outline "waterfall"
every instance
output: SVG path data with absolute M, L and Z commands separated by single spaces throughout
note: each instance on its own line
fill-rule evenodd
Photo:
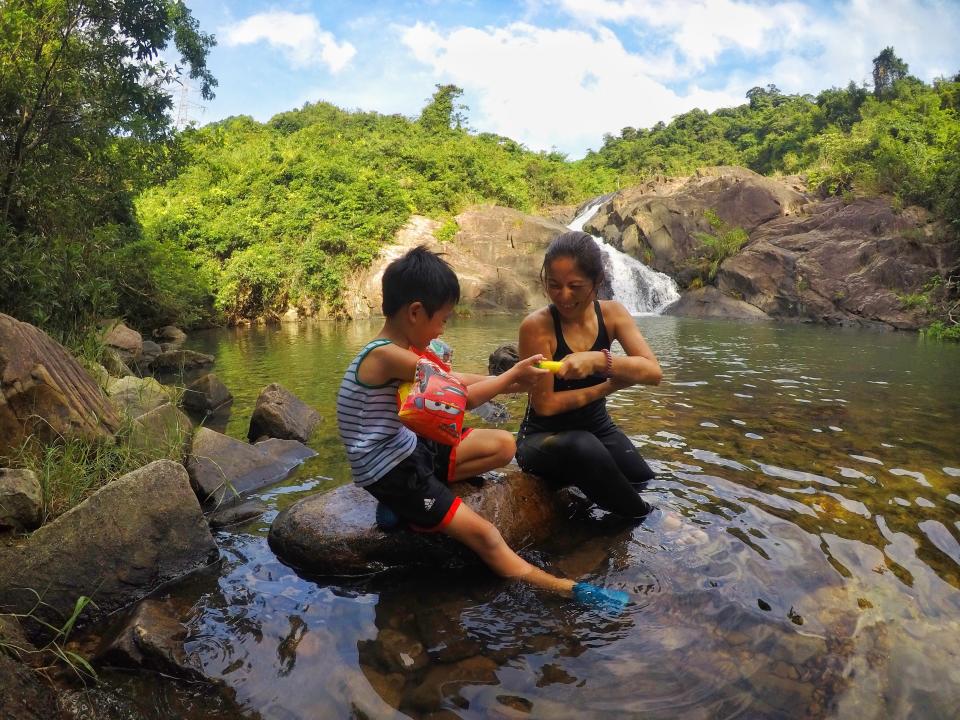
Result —
M 597 236 L 591 236 L 600 248 L 604 258 L 604 269 L 613 299 L 622 303 L 632 315 L 651 314 L 658 314 L 680 297 L 677 285 L 669 276 L 654 270 L 632 257 L 616 249 Z M 569 223 L 568 227 L 572 230 L 582 231 L 585 223 L 608 198 L 604 197 L 593 201 Z

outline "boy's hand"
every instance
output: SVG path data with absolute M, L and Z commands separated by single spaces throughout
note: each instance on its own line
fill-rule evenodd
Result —
M 505 392 L 527 392 L 544 376 L 551 375 L 550 371 L 537 367 L 537 365 L 543 358 L 543 354 L 536 354 L 517 362 L 510 370 L 503 374 L 508 380 L 508 385 Z

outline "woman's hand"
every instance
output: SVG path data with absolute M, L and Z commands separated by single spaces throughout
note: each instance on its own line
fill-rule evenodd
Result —
M 502 374 L 509 381 L 505 392 L 529 392 L 539 379 L 550 374 L 548 370 L 538 368 L 537 364 L 543 359 L 543 354 L 535 354 L 516 363 L 511 369 Z
M 557 375 L 565 380 L 575 380 L 602 373 L 606 368 L 606 358 L 603 352 L 597 351 L 582 352 L 572 353 L 563 358 L 562 363 Z

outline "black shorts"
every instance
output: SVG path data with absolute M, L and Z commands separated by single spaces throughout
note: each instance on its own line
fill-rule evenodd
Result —
M 415 530 L 433 532 L 442 530 L 453 518 L 461 502 L 448 486 L 447 481 L 452 477 L 455 458 L 455 448 L 419 438 L 413 453 L 375 482 L 365 487 L 376 499 L 386 505 Z

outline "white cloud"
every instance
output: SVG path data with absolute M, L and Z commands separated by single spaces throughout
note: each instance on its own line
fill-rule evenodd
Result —
M 693 87 L 682 97 L 654 79 L 662 70 L 659 64 L 627 52 L 613 33 L 603 28 L 590 31 L 540 28 L 520 22 L 501 28 L 460 28 L 444 35 L 434 27 L 419 23 L 406 29 L 402 38 L 417 59 L 430 67 L 438 81 L 454 83 L 464 88 L 471 107 L 471 125 L 481 130 L 495 132 L 521 141 L 535 149 L 557 149 L 579 155 L 588 145 L 597 148 L 604 132 L 617 132 L 623 126 L 647 127 L 697 106 L 708 109 L 739 103 L 741 98 Z
M 264 41 L 272 46 L 280 48 L 291 63 L 298 68 L 318 64 L 326 65 L 334 75 L 344 69 L 357 52 L 350 42 L 338 42 L 333 34 L 321 28 L 316 18 L 311 14 L 299 14 L 283 11 L 272 11 L 253 15 L 219 31 L 226 46 L 246 45 Z
M 596 2 L 592 0 L 560 0 L 562 8 L 584 23 L 595 25 L 613 23 L 628 28 L 633 24 L 653 29 L 673 43 L 673 51 L 684 58 L 687 71 L 702 70 L 725 50 L 734 49 L 747 54 L 760 54 L 788 45 L 809 20 L 809 9 L 797 2 L 759 3 L 734 0 L 624 0 L 620 2 Z

